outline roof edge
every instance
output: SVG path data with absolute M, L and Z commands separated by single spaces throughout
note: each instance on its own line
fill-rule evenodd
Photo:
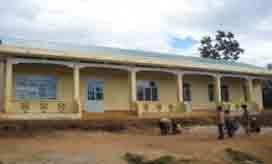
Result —
M 88 53 L 77 51 L 70 51 L 56 50 L 41 48 L 30 48 L 10 45 L 6 45 L 2 44 L 0 47 L 0 52 L 5 54 L 11 54 L 15 56 L 18 55 L 31 57 L 46 58 L 44 57 L 50 58 L 72 60 L 76 60 L 95 61 L 93 60 L 102 61 L 113 62 L 125 64 L 138 64 L 159 66 L 185 68 L 190 69 L 190 68 L 197 69 L 202 69 L 210 71 L 221 72 L 229 72 L 249 74 L 268 76 L 272 76 L 272 71 L 265 69 L 261 67 L 256 67 L 256 69 L 251 68 L 250 71 L 248 67 L 248 69 L 238 70 L 234 69 L 236 66 L 231 70 L 222 68 L 221 63 L 214 64 L 200 65 L 194 65 L 189 62 L 182 65 L 177 62 L 157 62 L 152 60 L 148 61 L 142 59 L 138 56 L 134 56 L 137 60 L 131 60 L 126 55 L 124 59 L 119 58 L 117 59 L 113 56 L 107 56 L 99 54 Z M 166 56 L 166 53 L 161 53 L 142 51 L 130 50 L 132 51 L 139 52 L 140 56 L 142 56 L 141 52 L 144 53 L 152 53 L 164 55 Z M 188 57 L 188 62 L 192 58 L 198 58 L 196 57 Z M 179 55 L 167 54 L 168 55 L 179 57 Z M 125 49 L 118 49 L 121 51 L 130 51 Z M 208 59 L 211 60 L 213 59 Z

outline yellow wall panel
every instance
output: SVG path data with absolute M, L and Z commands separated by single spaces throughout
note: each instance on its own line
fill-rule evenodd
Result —
M 209 101 L 208 92 L 208 84 L 212 84 L 213 82 L 213 78 L 208 76 L 194 75 L 185 75 L 184 78 L 184 83 L 188 83 L 191 85 L 192 103 L 191 101 L 193 109 L 197 110 L 198 109 L 208 109 L 213 108 L 215 107 L 215 103 Z
M 104 80 L 105 87 L 104 90 L 104 103 L 105 111 L 130 111 L 130 73 L 124 70 L 97 68 L 84 68 L 80 70 L 80 99 L 84 110 L 85 108 L 87 91 L 86 90 L 86 82 L 91 79 L 99 79 Z M 58 85 L 57 101 L 72 103 L 73 99 L 73 72 L 72 68 L 57 65 L 37 64 L 20 64 L 14 65 L 13 82 L 13 101 L 15 101 L 15 80 L 16 75 L 24 74 L 53 75 L 57 76 L 59 80 Z M 176 75 L 168 73 L 152 71 L 141 71 L 136 74 L 137 80 L 153 80 L 157 82 L 159 87 L 159 102 L 163 104 L 173 104 L 177 103 L 177 79 Z M 213 78 L 208 76 L 194 75 L 185 75 L 183 79 L 185 83 L 190 83 L 192 91 L 192 103 L 193 109 L 215 109 L 215 103 L 209 101 L 208 92 L 208 84 L 213 83 Z M 226 77 L 222 79 L 222 84 L 225 84 L 229 86 L 230 98 L 230 102 L 236 103 L 244 101 L 244 93 L 242 88 L 244 81 L 240 79 Z M 262 96 L 261 83 L 258 81 L 254 83 L 254 89 L 256 96 L 257 103 L 262 107 Z M 13 106 L 15 107 L 14 111 L 17 111 L 18 104 Z M 53 104 L 56 108 L 56 102 L 48 103 Z M 37 105 L 37 102 L 33 103 Z M 38 109 L 39 103 L 37 107 Z
M 246 101 L 245 100 L 245 94 L 243 90 L 243 85 L 245 85 L 245 81 L 243 79 L 235 78 L 226 77 L 222 79 L 222 85 L 227 85 L 229 87 L 230 101 L 230 102 L 234 103 L 238 103 Z
M 152 80 L 157 81 L 159 88 L 158 90 L 159 94 L 159 101 L 162 103 L 170 104 L 175 103 L 177 103 L 177 87 L 176 76 L 172 74 L 160 72 L 155 72 L 137 72 L 137 74 L 136 76 L 137 80 Z
M 57 99 L 55 100 L 46 101 L 46 103 L 48 103 L 50 107 L 54 107 L 54 109 L 49 109 L 48 112 L 52 110 L 57 112 L 57 104 L 58 102 L 62 103 L 63 102 L 67 104 L 67 111 L 73 111 L 73 105 L 70 104 L 73 102 L 73 75 L 72 68 L 57 65 L 41 64 L 16 64 L 18 65 L 13 65 L 14 69 L 13 74 L 13 86 L 12 101 L 15 102 L 17 101 L 16 105 L 13 106 L 16 108 L 20 106 L 17 104 L 21 102 L 16 100 L 15 90 L 16 78 L 17 75 L 53 75 L 57 76 L 58 80 L 57 89 Z M 31 105 L 31 113 L 40 112 L 40 103 L 35 100 L 27 100 Z M 19 110 L 17 109 L 11 109 L 17 111 Z
M 125 110 L 129 110 L 130 106 L 130 101 L 129 72 L 123 70 L 119 70 L 95 68 L 85 68 L 80 71 L 80 97 L 82 104 L 82 105 L 85 110 L 86 99 L 87 93 L 87 80 L 94 79 L 99 79 L 104 80 L 104 103 L 105 111 L 112 111 L 112 110 L 116 111 L 121 110 L 121 111 Z

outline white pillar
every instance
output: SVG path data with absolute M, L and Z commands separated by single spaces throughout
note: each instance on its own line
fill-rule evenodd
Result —
M 254 90 L 253 85 L 253 80 L 251 78 L 247 78 L 246 83 L 247 81 L 247 86 L 246 84 L 247 88 L 248 100 L 250 102 L 255 102 Z
M 216 103 L 220 104 L 222 102 L 221 87 L 221 75 L 217 75 L 214 77 L 215 89 L 215 93 Z
M 183 74 L 182 73 L 178 73 L 177 76 L 177 87 L 178 91 L 177 92 L 178 102 L 181 102 L 182 104 L 183 100 Z
M 73 69 L 73 82 L 74 80 L 73 94 L 74 102 L 76 103 L 78 110 L 79 113 L 82 113 L 81 105 L 80 100 L 80 69 L 76 64 Z
M 5 112 L 8 112 L 9 108 L 9 104 L 11 103 L 12 92 L 13 82 L 13 66 L 12 62 L 8 59 L 7 58 L 6 67 L 6 71 L 5 86 Z
M 136 80 L 136 75 L 137 71 L 133 69 L 133 70 L 130 71 L 130 84 L 131 98 L 131 102 L 134 103 L 137 101 L 137 94 L 136 89 L 137 91 Z
M 0 112 L 3 112 L 4 110 L 4 97 L 5 97 L 4 93 L 6 92 L 4 90 L 5 86 L 4 88 L 5 78 L 5 70 L 4 72 L 5 68 L 4 61 L 3 62 L 0 58 Z

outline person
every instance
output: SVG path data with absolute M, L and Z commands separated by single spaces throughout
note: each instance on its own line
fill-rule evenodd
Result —
M 224 139 L 224 120 L 225 122 L 224 117 L 224 112 L 222 108 L 222 106 L 218 106 L 217 109 L 217 120 L 218 132 L 219 134 L 218 139 L 220 140 Z
M 172 134 L 180 134 L 182 131 L 180 124 L 175 120 L 172 120 Z
M 161 135 L 166 135 L 170 133 L 171 127 L 171 120 L 167 118 L 161 118 L 159 122 L 160 132 L 161 130 Z
M 240 123 L 239 120 L 235 119 L 232 120 L 233 136 L 234 136 L 237 131 L 238 131 L 240 127 Z
M 244 104 L 241 106 L 243 111 L 242 120 L 244 129 L 246 134 L 249 135 L 250 133 L 249 129 L 250 127 L 249 128 L 250 124 L 249 111 L 248 112 L 247 106 L 248 105 Z
M 167 133 L 166 126 L 162 119 L 160 119 L 159 122 L 159 126 L 161 134 L 162 135 L 167 135 Z
M 226 110 L 225 111 L 225 127 L 228 135 L 231 139 L 233 137 L 234 131 L 233 123 L 230 115 L 230 110 L 228 109 Z
M 261 132 L 261 128 L 258 122 L 256 117 L 253 117 L 250 122 L 250 132 L 256 133 L 260 133 Z

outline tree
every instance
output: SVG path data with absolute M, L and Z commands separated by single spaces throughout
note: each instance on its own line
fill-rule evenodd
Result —
M 218 31 L 217 31 L 214 39 L 213 39 L 209 36 L 207 36 L 203 37 L 200 43 L 201 43 L 201 47 L 200 45 L 199 49 L 202 58 L 209 58 L 219 60 L 224 60 L 235 61 L 239 59 L 240 55 L 240 54 L 244 52 L 244 49 L 240 48 L 240 45 L 237 40 L 234 39 L 234 34 L 230 32 Z

